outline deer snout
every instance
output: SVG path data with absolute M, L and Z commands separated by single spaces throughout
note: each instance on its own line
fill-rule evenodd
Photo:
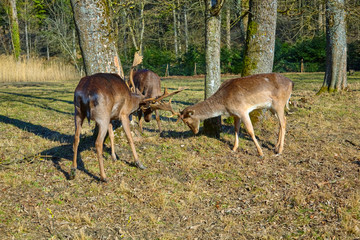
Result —
M 152 111 L 149 107 L 144 113 L 144 118 L 146 122 L 150 122 L 152 115 Z

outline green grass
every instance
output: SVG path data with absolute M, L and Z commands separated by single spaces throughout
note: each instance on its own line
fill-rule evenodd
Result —
M 84 122 L 80 143 L 79 171 L 73 181 L 66 180 L 71 168 L 74 127 L 73 112 L 73 92 L 79 80 L 51 83 L 0 83 L 0 239 L 7 239 L 116 239 L 282 239 L 357 239 L 360 235 L 360 143 L 359 139 L 360 99 L 360 74 L 349 77 L 350 91 L 346 93 L 315 95 L 322 85 L 323 73 L 309 74 L 285 74 L 296 83 L 292 98 L 295 104 L 287 117 L 287 129 L 284 152 L 281 156 L 276 156 L 274 152 L 278 129 L 277 120 L 269 113 L 253 127 L 265 154 L 265 159 L 259 159 L 255 146 L 246 132 L 242 128 L 238 152 L 232 152 L 234 133 L 231 121 L 223 121 L 223 131 L 219 139 L 201 135 L 194 136 L 183 123 L 176 124 L 176 119 L 167 117 L 170 113 L 161 113 L 164 132 L 159 136 L 156 120 L 144 124 L 144 134 L 139 134 L 136 126 L 131 127 L 137 140 L 135 144 L 141 161 L 149 168 L 143 171 L 126 164 L 132 160 L 132 154 L 121 128 L 115 131 L 117 161 L 111 161 L 109 139 L 105 143 L 105 170 L 110 182 L 105 184 L 98 181 L 99 169 L 92 134 L 94 123 Z M 170 91 L 182 86 L 190 87 L 173 98 L 174 110 L 180 110 L 203 99 L 203 79 L 190 77 L 170 77 L 162 80 L 162 87 L 167 86 Z

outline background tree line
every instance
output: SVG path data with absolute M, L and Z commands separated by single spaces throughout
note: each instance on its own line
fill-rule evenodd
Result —
M 122 66 L 127 70 L 131 64 L 133 53 L 137 50 L 141 50 L 144 56 L 143 67 L 153 70 L 159 74 L 164 75 L 168 66 L 171 75 L 189 75 L 205 73 L 205 4 L 203 0 L 176 0 L 166 1 L 144 0 L 123 1 L 119 0 L 105 0 L 111 21 L 110 24 Z M 70 0 L 4 0 L 0 5 L 0 54 L 29 57 L 56 57 L 73 64 L 79 71 L 83 70 L 83 61 L 80 51 Z M 325 71 L 326 59 L 325 12 L 325 1 L 321 0 L 310 1 L 306 0 L 277 0 L 277 17 L 275 55 L 273 70 L 278 72 L 301 71 L 300 63 L 303 58 L 305 71 Z M 241 73 L 243 69 L 243 56 L 249 12 L 249 1 L 235 0 L 227 0 L 224 5 L 220 14 L 221 22 L 221 73 Z M 348 52 L 348 69 L 360 70 L 360 3 L 355 0 L 349 0 L 345 3 Z M 17 16 L 18 28 L 13 22 L 14 12 Z M 18 39 L 12 37 L 12 31 L 18 31 Z

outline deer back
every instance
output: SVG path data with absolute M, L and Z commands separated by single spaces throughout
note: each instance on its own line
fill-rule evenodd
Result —
M 93 75 L 84 77 L 81 79 L 75 91 L 74 98 L 74 104 L 79 114 L 84 115 L 90 120 L 99 120 L 106 116 L 111 119 L 117 119 L 120 113 L 125 114 L 129 114 L 137 109 L 138 104 L 141 100 L 140 96 L 131 93 L 125 82 L 117 74 L 103 73 L 98 73 Z
M 215 94 L 209 98 L 209 101 L 213 101 L 222 105 L 230 112 L 235 108 L 240 108 L 249 112 L 257 108 L 270 108 L 274 102 L 281 102 L 281 104 L 285 104 L 290 97 L 294 83 L 288 78 L 276 73 L 270 73 L 268 74 L 260 74 L 228 80 L 223 83 Z
M 161 95 L 161 82 L 160 78 L 157 74 L 152 71 L 146 69 L 142 69 L 135 72 L 133 77 L 135 86 L 145 97 L 146 98 L 150 98 L 157 97 Z

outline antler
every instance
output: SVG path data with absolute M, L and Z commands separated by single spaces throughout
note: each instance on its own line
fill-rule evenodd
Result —
M 153 110 L 162 110 L 169 111 L 173 114 L 171 116 L 167 116 L 170 118 L 174 116 L 176 116 L 178 117 L 177 124 L 180 118 L 180 112 L 175 112 L 172 107 L 171 103 L 172 99 L 169 100 L 169 101 L 165 103 L 166 102 L 160 102 L 152 103 L 150 104 L 150 108 Z
M 171 93 L 168 92 L 167 88 L 165 88 L 163 95 L 160 96 L 155 98 L 149 98 L 142 101 L 144 105 L 146 105 L 152 109 L 153 110 L 162 110 L 169 111 L 173 114 L 172 115 L 168 117 L 177 116 L 178 116 L 178 121 L 180 118 L 180 113 L 174 111 L 171 104 L 171 99 L 167 102 L 165 102 L 161 101 L 165 98 L 172 96 L 186 89 L 186 87 L 179 87 L 178 90 L 175 91 Z M 148 107 L 143 106 L 142 108 L 143 110 Z
M 163 99 L 174 95 L 188 88 L 184 87 L 179 87 L 178 90 L 175 91 L 171 93 L 168 92 L 167 88 L 164 89 L 164 91 L 163 95 L 160 96 L 155 98 L 149 98 L 142 101 L 145 102 L 159 102 Z

